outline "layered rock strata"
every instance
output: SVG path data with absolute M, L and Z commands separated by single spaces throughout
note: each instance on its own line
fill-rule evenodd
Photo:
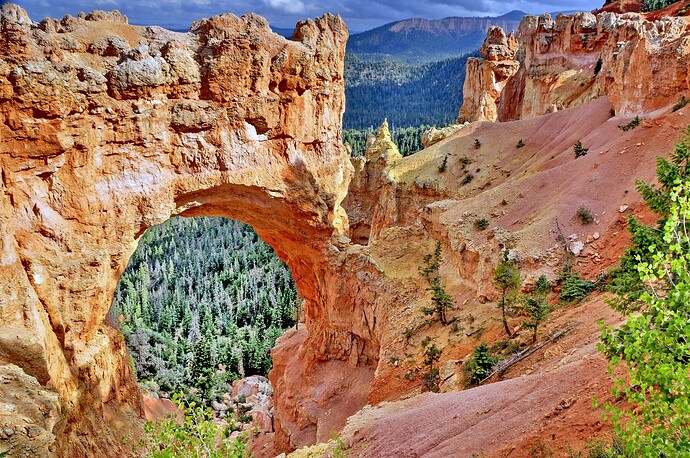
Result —
M 518 52 L 514 55 L 520 69 L 508 76 L 501 68 L 497 70 L 491 58 L 468 61 L 464 100 L 459 118 L 471 120 L 504 121 L 529 118 L 558 110 L 576 106 L 598 97 L 609 96 L 617 115 L 631 115 L 647 113 L 677 101 L 678 94 L 688 92 L 688 56 L 690 52 L 688 22 L 684 17 L 666 17 L 656 20 L 648 20 L 643 14 L 602 12 L 596 16 L 590 13 L 579 13 L 572 15 L 560 15 L 553 20 L 549 14 L 541 16 L 526 16 L 521 23 L 517 36 Z M 501 34 L 492 30 L 487 38 L 485 46 L 495 43 Z

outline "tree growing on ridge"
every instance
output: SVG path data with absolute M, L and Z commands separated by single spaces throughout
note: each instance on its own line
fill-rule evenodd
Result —
M 547 299 L 547 295 L 551 287 L 550 283 L 546 277 L 542 274 L 537 281 L 535 290 L 524 297 L 522 306 L 525 317 L 523 324 L 524 328 L 533 329 L 532 342 L 536 342 L 539 325 L 543 322 L 551 309 Z
M 454 300 L 445 290 L 441 282 L 439 270 L 442 259 L 441 254 L 441 242 L 438 240 L 434 253 L 425 256 L 423 262 L 423 266 L 420 270 L 431 286 L 427 289 L 432 292 L 432 307 L 422 307 L 421 311 L 426 315 L 438 314 L 438 318 L 443 325 L 448 324 L 447 313 L 448 309 L 454 309 Z
M 518 268 L 515 262 L 509 258 L 509 248 L 503 250 L 502 260 L 497 267 L 494 274 L 494 283 L 496 287 L 501 293 L 500 308 L 501 308 L 503 325 L 508 337 L 514 337 L 508 325 L 507 318 L 507 310 L 514 300 L 514 293 L 518 291 L 521 285 L 521 280 Z

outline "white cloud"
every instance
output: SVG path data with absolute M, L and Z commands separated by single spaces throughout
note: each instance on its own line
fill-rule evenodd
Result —
M 278 9 L 288 14 L 299 14 L 305 12 L 305 7 L 304 3 L 300 0 L 262 0 L 265 5 L 275 9 Z

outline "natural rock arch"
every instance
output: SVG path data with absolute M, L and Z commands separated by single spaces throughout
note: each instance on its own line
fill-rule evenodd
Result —
M 355 296 L 343 294 L 343 282 L 363 269 L 343 269 L 344 263 L 367 265 L 367 260 L 343 251 L 349 246 L 347 216 L 341 206 L 353 170 L 341 140 L 341 121 L 344 108 L 343 67 L 347 30 L 340 17 L 328 16 L 298 24 L 292 42 L 272 33 L 263 17 L 223 15 L 195 23 L 187 35 L 156 28 L 130 26 L 121 14 L 100 12 L 33 23 L 19 6 L 4 4 L 0 18 L 0 206 L 0 362 L 13 363 L 58 394 L 57 406 L 52 393 L 39 387 L 33 395 L 51 414 L 34 422 L 41 428 L 41 441 L 33 441 L 34 453 L 73 457 L 119 455 L 126 450 L 119 441 L 142 416 L 141 402 L 121 334 L 103 323 L 118 280 L 145 229 L 172 216 L 223 216 L 249 223 L 291 268 L 301 295 L 306 299 L 307 342 L 288 357 L 301 361 L 301 375 L 310 371 L 315 360 L 346 360 L 353 367 L 362 367 L 360 379 L 369 380 L 379 352 L 365 310 L 354 311 Z M 278 425 L 278 443 L 289 448 L 330 433 L 318 425 L 318 402 L 296 400 L 291 384 L 301 383 L 278 372 L 273 375 L 280 391 L 291 393 L 277 414 L 301 419 L 299 428 L 288 422 Z M 348 410 L 357 409 L 367 401 L 361 388 Z M 17 385 L 35 386 L 23 379 L 16 379 Z

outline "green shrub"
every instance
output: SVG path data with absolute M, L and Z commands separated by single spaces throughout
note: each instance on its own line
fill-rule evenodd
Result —
M 467 381 L 470 385 L 478 384 L 490 375 L 497 361 L 497 359 L 491 354 L 489 346 L 485 343 L 482 343 L 474 350 L 472 358 L 465 363 L 465 373 Z
M 690 99 L 689 99 L 684 96 L 682 96 L 680 100 L 673 106 L 673 110 L 671 111 L 675 112 L 681 109 L 687 105 L 689 102 L 690 104 Z
M 576 158 L 586 155 L 589 149 L 588 148 L 584 148 L 581 142 L 582 141 L 578 141 L 574 144 L 573 148 L 575 155 Z
M 521 148 L 525 146 L 525 141 L 524 143 L 523 139 L 521 139 L 517 142 L 516 146 L 517 148 Z
M 591 280 L 582 279 L 578 273 L 572 273 L 565 279 L 559 298 L 565 302 L 570 302 L 582 299 L 597 288 L 597 283 Z
M 229 437 L 236 429 L 233 423 L 216 423 L 211 408 L 204 408 L 191 401 L 185 407 L 182 394 L 175 394 L 172 399 L 184 412 L 184 417 L 181 422 L 173 415 L 169 415 L 166 420 L 157 422 L 147 422 L 145 426 L 146 437 L 139 442 L 134 448 L 135 452 L 148 458 L 241 458 L 251 456 L 246 449 L 247 436 L 243 434 L 233 440 Z
M 423 346 L 425 349 L 423 354 L 425 358 L 423 362 L 427 368 L 426 372 L 422 374 L 422 380 L 427 390 L 433 392 L 438 392 L 440 381 L 439 368 L 433 365 L 439 361 L 442 351 L 436 346 L 435 342 L 430 345 Z
M 467 173 L 462 182 L 463 185 L 470 183 L 474 178 L 474 177 L 471 173 Z
M 333 458 L 346 458 L 350 457 L 350 453 L 347 448 L 344 442 L 340 436 L 333 431 L 331 434 L 331 439 L 334 444 L 334 448 L 332 453 L 330 456 Z
M 489 227 L 489 221 L 485 218 L 480 218 L 475 220 L 474 225 L 476 229 L 482 231 Z
M 668 198 L 672 205 L 664 213 L 660 243 L 648 246 L 648 258 L 638 257 L 637 272 L 641 284 L 650 288 L 637 299 L 645 304 L 640 309 L 641 313 L 629 315 L 627 322 L 618 328 L 602 326 L 602 343 L 599 347 L 609 361 L 612 374 L 615 368 L 621 366 L 627 373 L 616 381 L 611 393 L 628 403 L 625 409 L 610 404 L 606 406 L 612 416 L 616 431 L 624 442 L 626 453 L 634 456 L 685 457 L 690 449 L 690 404 L 687 397 L 690 392 L 690 374 L 687 369 L 690 358 L 690 335 L 688 303 L 690 303 L 690 237 L 686 229 L 690 221 L 690 180 L 679 180 L 679 185 L 670 189 L 656 188 L 663 196 L 659 195 L 656 204 L 660 204 Z M 687 137 L 676 147 L 674 160 L 682 157 L 686 166 L 690 151 Z M 659 181 L 664 183 L 667 177 L 659 174 Z
M 678 0 L 642 0 L 642 11 L 646 12 L 651 11 L 662 9 Z
M 641 117 L 637 116 L 627 124 L 623 125 L 619 125 L 618 128 L 625 132 L 626 131 L 633 129 L 638 126 L 639 126 L 641 122 Z
M 471 164 L 471 159 L 466 156 L 464 156 L 460 158 L 459 161 L 463 166 L 467 166 L 470 162 Z
M 513 354 L 519 351 L 520 347 L 519 342 L 514 339 L 506 338 L 494 343 L 490 348 L 490 352 L 492 355 L 496 355 L 501 358 L 504 358 Z
M 577 210 L 576 214 L 577 216 L 580 220 L 582 224 L 590 224 L 594 221 L 594 217 L 589 209 L 583 206 L 582 206 Z
M 522 283 L 518 267 L 514 260 L 509 258 L 509 246 L 503 250 L 501 261 L 496 268 L 494 274 L 494 285 L 501 293 L 501 300 L 499 304 L 502 315 L 502 321 L 505 330 L 508 337 L 512 337 L 512 333 L 508 324 L 507 319 L 508 310 L 512 308 Z
M 532 343 L 536 342 L 539 326 L 544 321 L 551 310 L 551 306 L 548 302 L 547 297 L 551 288 L 550 281 L 542 274 L 537 281 L 533 292 L 527 295 L 523 296 L 521 306 L 521 312 L 524 317 L 522 325 L 527 329 L 532 329 Z
M 532 445 L 528 448 L 529 456 L 533 458 L 550 458 L 554 456 L 554 452 L 540 440 L 537 439 Z

